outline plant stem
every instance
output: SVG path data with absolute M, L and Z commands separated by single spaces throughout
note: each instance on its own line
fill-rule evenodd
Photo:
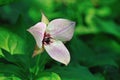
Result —
M 37 58 L 35 69 L 35 76 L 38 74 L 39 70 L 39 63 L 41 56 L 42 55 L 38 55 Z

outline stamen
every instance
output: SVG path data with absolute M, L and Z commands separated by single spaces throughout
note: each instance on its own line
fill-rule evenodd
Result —
M 49 45 L 52 41 L 51 42 L 52 37 L 51 39 L 50 34 L 45 33 L 44 36 L 44 37 L 43 41 L 42 41 L 44 45 Z

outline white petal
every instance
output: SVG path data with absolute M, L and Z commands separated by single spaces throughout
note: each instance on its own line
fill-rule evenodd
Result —
M 56 39 L 63 41 L 68 41 L 72 38 L 74 31 L 75 22 L 70 21 L 66 19 L 56 19 L 52 21 L 48 24 L 47 30 L 48 34 L 49 32 L 53 38 Z
M 66 65 L 70 62 L 70 56 L 69 52 L 62 42 L 60 41 L 53 41 L 55 42 L 48 44 L 50 45 L 44 45 L 44 46 L 46 50 L 50 56 L 52 58 L 57 61 L 62 63 Z
M 35 39 L 38 47 L 41 48 L 42 46 L 42 42 L 44 35 L 46 27 L 46 24 L 42 22 L 40 22 L 28 29 L 28 30 L 33 36 Z

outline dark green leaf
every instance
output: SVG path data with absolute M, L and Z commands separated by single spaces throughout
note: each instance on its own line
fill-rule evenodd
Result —
M 52 69 L 51 70 L 59 74 L 60 75 L 62 80 L 95 80 L 97 79 L 93 76 L 95 75 L 92 75 L 86 67 L 78 66 L 74 67 L 76 66 L 72 67 L 56 67 Z
M 17 0 L 0 0 L 0 6 L 12 3 L 13 2 Z
M 19 77 L 23 77 L 24 76 L 21 72 L 20 67 L 19 69 L 16 65 L 12 64 L 8 64 L 0 63 L 0 74 L 4 75 L 0 77 L 1 78 L 3 78 L 8 77 L 13 75 L 14 77 L 14 75 Z

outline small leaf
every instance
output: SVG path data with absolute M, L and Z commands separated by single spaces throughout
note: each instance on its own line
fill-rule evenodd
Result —
M 51 72 L 42 72 L 36 80 L 61 80 L 58 74 Z

